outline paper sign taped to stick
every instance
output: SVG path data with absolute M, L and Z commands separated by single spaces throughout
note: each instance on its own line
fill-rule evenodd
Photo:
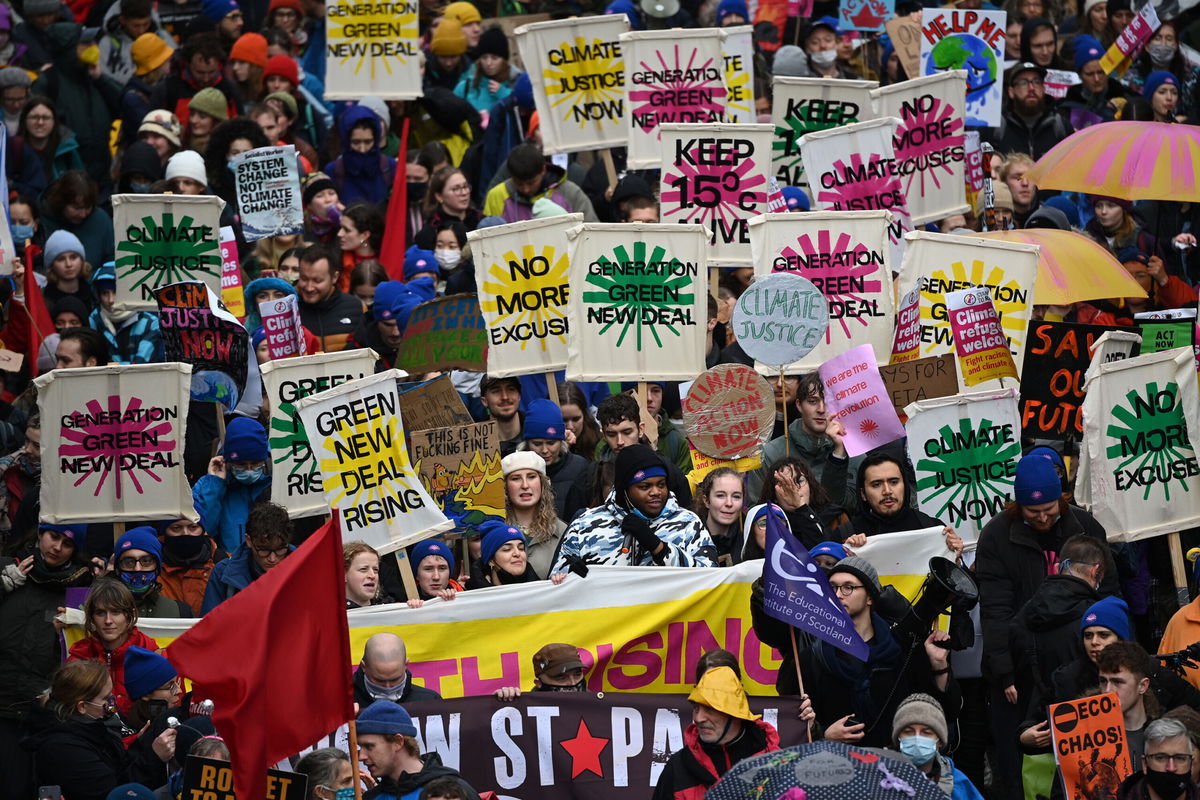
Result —
M 221 298 L 228 310 L 242 322 L 246 316 L 245 297 L 235 235 L 233 227 L 223 225 L 220 229 L 221 275 Z
M 137 522 L 197 517 L 183 463 L 192 368 L 186 364 L 175 362 L 140 365 L 57 369 L 35 379 L 42 430 L 43 471 L 40 492 L 40 520 L 58 524 L 104 520 Z
M 230 160 L 234 172 L 237 195 L 237 204 L 244 237 L 249 242 L 270 237 L 304 233 L 304 206 L 301 193 L 298 157 L 294 145 L 257 148 L 241 153 Z
M 896 320 L 896 325 L 893 340 L 891 363 L 899 363 L 920 358 L 921 331 L 920 310 L 920 288 L 912 288 L 901 298 Z
M 303 326 L 299 314 L 297 295 L 289 295 L 277 300 L 268 300 L 259 304 L 260 315 L 265 333 L 271 360 L 307 355 Z
M 218 402 L 231 411 L 237 406 L 246 388 L 250 338 L 248 332 L 225 308 L 212 288 L 204 283 L 192 281 L 168 285 L 155 291 L 159 307 L 159 322 L 167 360 L 188 363 L 193 367 L 191 399 L 201 402 Z
M 920 75 L 931 75 L 948 70 L 965 70 L 967 74 L 966 93 L 966 126 L 971 127 L 995 127 L 1001 124 L 1003 93 L 1003 72 L 1005 56 L 1005 36 L 1007 15 L 1004 11 L 960 10 L 949 8 L 930 8 L 922 11 L 921 64 Z
M 356 100 L 369 96 L 387 100 L 412 100 L 422 96 L 421 63 L 418 22 L 418 4 L 413 0 L 325 0 L 325 100 Z
M 821 341 L 829 324 L 828 304 L 823 293 L 808 279 L 792 273 L 776 273 L 755 280 L 738 299 L 733 312 L 732 324 L 738 341 L 747 355 L 768 366 L 782 367 L 800 360 L 814 349 Z
M 321 472 L 328 506 L 341 510 L 344 539 L 364 541 L 383 554 L 449 530 L 452 526 L 422 486 L 409 461 L 396 385 L 403 372 L 391 370 L 354 380 L 315 395 L 304 397 L 296 405 Z
M 963 382 L 969 387 L 989 380 L 1019 377 L 988 287 L 976 287 L 945 293 L 946 305 Z
M 846 433 L 844 442 L 848 456 L 854 457 L 904 437 L 905 430 L 892 404 L 876 363 L 875 354 L 870 345 L 861 345 L 827 361 L 819 367 L 819 374 L 825 388 L 824 392 L 829 418 L 840 422 Z
M 721 364 L 700 374 L 693 383 L 682 402 L 684 425 L 688 439 L 696 449 L 714 458 L 731 460 L 756 454 L 771 435 L 775 421 L 773 391 L 767 381 L 753 369 L 743 365 Z
M 780 185 L 807 188 L 799 145 L 801 137 L 809 133 L 872 119 L 875 115 L 869 92 L 878 86 L 878 82 L 817 78 L 774 77 L 772 81 L 773 92 L 772 117 L 774 136 L 772 147 L 774 176 Z
M 472 371 L 485 371 L 488 334 L 481 313 L 478 299 L 475 294 L 458 294 L 438 298 L 417 306 L 411 313 L 402 341 L 397 350 L 396 365 L 416 374 L 454 368 Z
M 729 121 L 740 124 L 752 124 L 757 122 L 757 114 L 754 83 L 755 75 L 754 66 L 755 54 L 753 42 L 753 28 L 750 24 L 720 28 L 721 32 L 727 100 L 725 116 Z
M 456 527 L 463 528 L 480 525 L 488 518 L 505 519 L 505 482 L 501 467 L 500 442 L 495 419 L 484 422 L 448 428 L 438 428 L 412 432 L 409 437 L 412 462 L 425 489 Z
M 218 293 L 222 290 L 222 256 L 220 246 L 220 216 L 225 201 L 213 196 L 161 195 L 141 195 L 119 194 L 112 197 L 116 261 L 116 281 L 115 310 L 158 311 L 154 290 L 181 281 L 202 281 Z

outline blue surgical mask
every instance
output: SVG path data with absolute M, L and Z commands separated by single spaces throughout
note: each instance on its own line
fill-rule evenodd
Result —
M 334 794 L 334 800 L 354 800 L 355 796 L 355 791 L 354 787 L 347 787 L 345 788 L 337 789 Z
M 151 193 L 152 183 L 144 182 L 130 181 L 130 188 L 132 193 L 146 194 Z
M 132 593 L 136 595 L 144 593 L 155 583 L 158 576 L 158 570 L 150 571 L 118 571 L 118 576 L 123 583 L 127 586 Z
M 902 753 L 918 766 L 924 766 L 936 756 L 938 748 L 937 740 L 929 737 L 913 735 L 899 738 L 899 746 Z
M 253 469 L 235 468 L 231 469 L 234 480 L 240 483 L 250 485 L 256 483 L 264 477 L 265 473 L 265 467 L 258 467 Z
M 32 239 L 34 235 L 34 230 L 32 225 L 18 224 L 12 224 L 10 227 L 13 239 L 15 244 L 23 246 L 26 241 Z

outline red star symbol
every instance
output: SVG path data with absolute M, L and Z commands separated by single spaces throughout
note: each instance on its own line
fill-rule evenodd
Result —
M 586 771 L 590 771 L 602 778 L 604 777 L 600 756 L 610 740 L 593 736 L 587 726 L 585 721 L 581 719 L 579 725 L 576 738 L 563 740 L 559 743 L 572 757 L 572 779 Z

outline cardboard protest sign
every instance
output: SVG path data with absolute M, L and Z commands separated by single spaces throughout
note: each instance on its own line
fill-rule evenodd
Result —
M 116 280 L 115 310 L 158 310 L 153 290 L 174 283 L 191 280 L 202 281 L 218 293 L 222 290 L 222 257 L 219 238 L 220 215 L 225 203 L 215 196 L 161 195 L 137 195 L 119 194 L 112 197 L 116 259 Z
M 1107 332 L 1119 332 L 1115 327 L 1059 322 L 1034 321 L 1030 323 L 1021 377 L 1020 408 L 1023 437 L 1079 441 L 1083 434 L 1082 404 L 1085 396 L 1084 387 L 1085 374 L 1092 359 L 1091 350 L 1101 336 Z
M 1110 75 L 1115 72 L 1119 75 L 1123 75 L 1141 51 L 1161 26 L 1154 3 L 1146 3 L 1130 23 L 1129 22 L 1106 52 L 1100 61 L 1101 68 Z
M 453 527 L 422 486 L 409 461 L 395 381 L 404 374 L 391 370 L 356 379 L 299 400 L 296 404 L 314 457 L 320 468 L 326 501 L 331 508 L 340 510 L 344 539 L 363 541 L 385 554 Z
M 955 529 L 965 543 L 973 544 L 986 523 L 1001 512 L 1012 496 L 1017 462 L 1021 455 L 1020 434 L 1016 390 L 1012 387 L 995 392 L 972 392 L 949 397 L 917 401 L 906 408 L 907 451 L 915 472 L 918 504 L 923 511 Z
M 917 14 L 904 17 L 894 17 L 885 21 L 884 26 L 907 76 L 921 76 L 921 41 L 922 37 L 921 26 Z
M 727 99 L 721 33 L 715 29 L 649 31 L 624 33 L 619 37 L 624 55 L 624 81 L 627 106 L 626 123 L 628 139 L 627 168 L 632 169 L 660 168 L 662 152 L 659 140 L 661 123 L 720 122 L 724 120 Z
M 770 171 L 771 125 L 707 123 L 702 124 L 664 124 L 660 126 L 662 150 L 660 213 L 662 222 L 699 223 L 709 230 L 712 243 L 709 266 L 751 266 L 748 220 L 766 210 Z
M 985 286 L 945 293 L 946 305 L 963 382 L 968 386 L 974 386 L 989 380 L 1018 377 L 1013 359 L 989 290 Z
M 772 389 L 765 379 L 750 367 L 734 364 L 721 364 L 700 374 L 692 384 L 682 402 L 684 425 L 689 442 L 702 453 L 722 460 L 731 460 L 755 454 L 770 437 L 775 423 L 775 412 Z
M 1174 348 L 1102 365 L 1084 387 L 1083 417 L 1084 437 L 1075 495 L 1088 507 L 1113 541 L 1134 541 L 1196 526 L 1200 521 L 1200 469 L 1191 437 L 1200 409 L 1193 355 L 1188 349 Z
M 404 336 L 397 350 L 395 365 L 413 373 L 421 373 L 453 368 L 474 371 L 486 371 L 487 330 L 480 312 L 479 300 L 475 294 L 458 294 L 438 298 L 417 306 L 411 313 Z
M 878 366 L 886 389 L 898 414 L 903 414 L 907 406 L 920 400 L 954 395 L 959 390 L 955 356 L 951 353 Z
M 958 10 L 951 8 L 930 8 L 921 13 L 921 75 L 931 75 L 948 70 L 965 70 L 967 74 L 966 93 L 966 126 L 971 127 L 994 127 L 1000 125 L 1003 99 L 1003 75 L 1005 52 L 1006 13 L 1002 11 Z
M 807 134 L 873 118 L 875 115 L 869 92 L 878 86 L 878 82 L 815 78 L 773 77 L 772 123 L 774 127 L 773 154 L 773 170 L 775 178 L 780 184 L 806 188 L 808 183 L 805 177 L 799 146 L 800 139 Z
M 567 379 L 573 381 L 644 380 L 690 380 L 704 369 L 704 333 L 707 321 L 707 236 L 700 225 L 654 224 L 584 224 L 567 233 L 571 240 L 569 313 L 571 333 L 568 343 Z
M 418 24 L 418 4 L 412 0 L 325 0 L 326 69 L 324 99 L 329 100 L 357 100 L 371 95 L 385 100 L 411 100 L 422 96 L 420 50 Z
M 259 308 L 271 360 L 305 355 L 307 351 L 303 329 L 298 308 L 298 296 L 289 295 L 277 300 L 265 301 L 259 304 Z
M 900 120 L 894 139 L 895 154 L 908 209 L 914 225 L 940 220 L 952 215 L 966 212 L 965 181 L 964 100 L 967 73 L 960 70 L 952 70 L 883 87 L 870 92 L 876 111 L 882 117 L 894 117 Z
M 887 229 L 891 246 L 891 264 L 900 263 L 904 248 L 904 234 L 913 228 L 899 174 L 893 141 L 899 121 L 894 116 L 806 134 L 799 143 L 814 202 L 813 210 L 846 211 L 886 210 L 892 214 Z
M 43 469 L 40 491 L 40 520 L 57 524 L 99 520 L 128 521 L 197 518 L 183 465 L 191 367 L 180 363 L 158 363 L 142 365 L 94 367 L 52 371 L 35 379 L 42 430 Z
M 920 289 L 914 287 L 901 298 L 897 315 L 890 362 L 894 364 L 919 358 L 921 325 L 920 316 Z
M 270 413 L 268 435 L 272 465 L 271 500 L 287 509 L 291 518 L 327 513 L 328 509 L 321 475 L 300 416 L 296 412 L 296 405 L 301 399 L 373 374 L 378 355 L 370 349 L 357 349 L 334 353 L 316 354 L 303 358 L 289 358 L 264 363 L 261 367 Z
M 567 316 L 569 245 L 566 231 L 583 221 L 582 214 L 569 214 L 493 227 L 468 233 L 475 265 L 480 310 L 488 331 L 487 372 L 494 378 L 554 371 L 565 368 L 569 327 Z
M 860 345 L 823 363 L 819 368 L 829 418 L 839 420 L 846 432 L 844 442 L 848 456 L 854 457 L 905 436 L 905 430 L 896 412 L 877 366 L 875 354 L 870 345 Z
M 221 298 L 227 309 L 240 320 L 245 320 L 246 314 L 244 291 L 235 235 L 232 227 L 224 226 L 220 228 L 221 278 Z
M 412 462 L 424 488 L 456 527 L 477 526 L 488 518 L 505 519 L 505 483 L 501 465 L 500 445 L 496 420 L 446 428 L 437 428 L 411 432 L 409 437 Z
M 755 280 L 738 299 L 733 311 L 732 324 L 737 340 L 747 355 L 769 366 L 784 367 L 802 359 L 820 343 L 829 324 L 828 306 L 823 293 L 808 279 L 792 273 L 775 273 Z
M 629 19 L 622 13 L 534 23 L 518 27 L 515 34 L 521 56 L 532 85 L 535 104 L 538 111 L 544 152 L 554 154 L 623 146 L 627 139 L 624 83 L 625 75 L 620 36 L 629 30 Z
M 187 754 L 184 763 L 183 786 L 181 797 L 191 800 L 237 800 L 234 790 L 231 762 Z M 262 800 L 297 800 L 308 796 L 308 776 L 302 773 L 268 769 L 265 793 Z
M 237 205 L 244 236 L 248 242 L 270 237 L 304 233 L 304 206 L 301 193 L 298 156 L 293 145 L 258 148 L 238 154 L 230 162 L 234 173 L 237 196 Z
M 895 0 L 841 0 L 840 7 L 840 27 L 843 31 L 850 30 L 856 30 L 874 32 L 880 32 L 884 30 L 885 22 L 893 16 L 895 9 Z
M 1048 712 L 1055 758 L 1059 766 L 1065 797 L 1093 800 L 1116 797 L 1118 787 L 1133 771 L 1124 717 L 1118 696 L 1114 691 L 1049 705 Z
M 986 286 L 990 291 L 1019 374 L 1024 354 L 1028 323 L 1034 302 L 1033 293 L 1039 255 L 1038 246 L 919 231 L 907 235 L 908 247 L 901 269 L 899 291 L 903 296 L 915 288 L 920 290 L 921 356 L 955 352 L 945 297 L 945 293 L 968 288 Z
M 400 395 L 400 405 L 407 431 L 411 432 L 438 427 L 450 427 L 469 424 L 472 419 L 448 375 L 442 375 L 435 379 L 415 384 L 403 384 L 399 387 Z
M 217 402 L 231 410 L 236 407 L 246 389 L 249 352 L 249 333 L 224 307 L 212 287 L 202 282 L 189 281 L 169 285 L 156 290 L 162 339 L 167 360 L 188 363 L 193 367 L 191 396 L 193 400 Z
M 749 225 L 753 263 L 758 274 L 789 273 L 806 278 L 820 289 L 826 301 L 829 323 L 819 344 L 793 367 L 807 372 L 835 355 L 862 344 L 871 344 L 880 363 L 887 363 L 892 335 L 893 296 L 888 228 L 890 217 L 886 211 L 823 212 L 767 214 L 754 218 Z
M 725 80 L 727 94 L 726 117 L 731 122 L 742 124 L 754 124 L 757 120 L 757 111 L 755 105 L 753 27 L 749 25 L 720 28 L 721 33 Z

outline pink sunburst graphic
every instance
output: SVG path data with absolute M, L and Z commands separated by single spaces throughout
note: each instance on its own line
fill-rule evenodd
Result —
M 894 174 L 895 160 L 881 157 L 879 153 L 871 153 L 869 160 L 865 161 L 860 153 L 852 153 L 849 164 L 840 159 L 834 162 L 832 172 L 822 173 L 821 178 L 822 183 L 816 199 L 821 208 L 827 210 L 889 210 L 895 219 L 889 227 L 889 237 L 894 247 L 901 242 L 904 232 L 912 230 L 911 216 L 907 208 L 906 196 L 898 175 Z M 834 185 L 826 186 L 825 181 L 831 175 Z
M 948 158 L 953 148 L 963 148 L 965 144 L 962 116 L 952 118 L 955 109 L 947 103 L 929 94 L 915 99 L 913 103 L 905 103 L 900 113 L 901 123 L 895 132 L 896 160 L 905 165 L 908 172 L 904 179 L 904 188 L 907 195 L 912 195 L 915 184 L 917 193 L 923 195 L 926 190 L 927 181 L 939 190 L 942 186 L 942 174 L 953 177 L 954 171 L 948 162 L 935 165 L 931 163 L 931 156 L 945 152 Z M 950 162 L 964 160 L 965 156 L 955 159 L 946 158 Z
M 753 159 L 744 159 L 732 167 L 718 158 L 708 158 L 700 153 L 701 145 L 697 145 L 688 155 L 666 171 L 663 178 L 664 189 L 661 194 L 664 220 L 701 223 L 712 230 L 718 241 L 735 241 L 745 220 L 761 211 L 767 202 L 766 187 L 767 179 L 762 173 L 746 176 L 759 166 Z
M 642 61 L 638 63 L 640 72 L 635 74 L 644 76 L 629 93 L 633 123 L 647 133 L 653 130 L 662 122 L 700 122 L 721 120 L 725 109 L 726 90 L 724 84 L 723 65 L 713 58 L 705 58 L 696 47 L 687 48 L 686 64 L 681 52 L 681 45 L 673 45 L 673 63 L 668 63 L 663 51 L 656 52 L 658 67 Z
M 141 398 L 131 398 L 123 409 L 120 395 L 109 395 L 106 408 L 97 400 L 88 401 L 85 412 L 75 412 L 67 416 L 70 424 L 63 424 L 58 456 L 62 459 L 72 459 L 81 464 L 78 479 L 72 484 L 77 487 L 91 479 L 97 479 L 92 496 L 99 496 L 110 475 L 114 476 L 115 496 L 121 499 L 127 479 L 138 494 L 144 493 L 143 480 L 147 478 L 159 483 L 164 479 L 150 467 L 167 466 L 172 460 L 169 455 L 177 449 L 174 425 L 167 419 L 165 410 L 156 406 L 144 407 Z
M 853 243 L 848 233 L 839 233 L 835 241 L 831 230 L 819 230 L 815 242 L 808 233 L 797 238 L 797 247 L 786 246 L 780 253 L 794 268 L 773 270 L 792 272 L 808 279 L 821 289 L 832 309 L 834 303 L 853 304 L 859 308 L 876 305 L 874 299 L 883 289 L 882 280 L 877 277 L 883 261 L 882 254 L 874 252 L 863 243 Z M 846 315 L 835 318 L 846 337 L 853 335 Z M 861 315 L 849 317 L 863 327 L 870 326 L 870 316 Z M 833 324 L 826 329 L 825 344 L 831 344 Z
M 880 430 L 880 425 L 873 419 L 868 418 L 861 421 L 858 427 L 859 433 L 864 436 L 871 437 L 877 436 Z

